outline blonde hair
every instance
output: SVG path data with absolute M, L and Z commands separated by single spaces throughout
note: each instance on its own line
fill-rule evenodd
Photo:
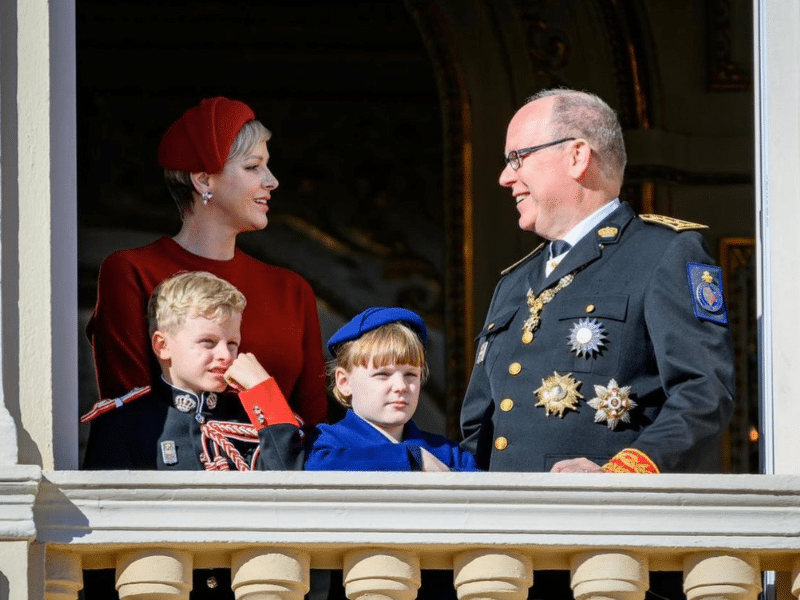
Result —
M 188 213 L 193 212 L 194 202 L 193 193 L 195 189 L 191 179 L 191 173 L 186 171 L 165 169 L 164 178 L 169 192 L 176 204 L 182 221 Z M 271 133 L 259 120 L 252 120 L 245 123 L 240 130 L 231 145 L 226 162 L 246 155 L 258 145 L 271 139 Z
M 148 317 L 150 336 L 157 330 L 173 333 L 184 324 L 187 318 L 203 317 L 219 322 L 230 319 L 234 314 L 241 315 L 246 305 L 246 299 L 238 289 L 228 282 L 208 272 L 197 271 L 180 273 L 161 282 L 154 290 L 148 302 Z
M 338 367 L 350 372 L 354 367 L 382 367 L 392 364 L 412 365 L 421 369 L 421 384 L 427 380 L 428 370 L 424 345 L 417 334 L 408 326 L 400 322 L 391 322 L 367 332 L 357 339 L 346 342 L 338 349 L 335 359 L 329 363 L 329 374 L 331 382 L 331 390 L 335 398 L 344 406 L 350 407 L 352 398 L 341 393 L 336 385 L 335 372 Z

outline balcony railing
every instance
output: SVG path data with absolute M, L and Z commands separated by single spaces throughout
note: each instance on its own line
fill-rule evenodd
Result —
M 460 599 L 523 599 L 537 569 L 570 570 L 576 599 L 641 599 L 648 585 L 648 571 L 684 571 L 684 588 L 689 600 L 755 598 L 761 588 L 761 570 L 791 573 L 792 594 L 800 593 L 800 477 L 751 475 L 562 475 L 527 473 L 346 473 L 266 472 L 260 473 L 40 472 L 34 467 L 15 467 L 0 477 L 2 540 L 26 540 L 46 548 L 44 596 L 49 600 L 77 598 L 82 569 L 115 568 L 121 598 L 188 598 L 192 568 L 230 567 L 237 598 L 301 599 L 308 589 L 310 568 L 342 569 L 349 598 L 414 599 L 420 580 L 420 569 L 451 569 Z

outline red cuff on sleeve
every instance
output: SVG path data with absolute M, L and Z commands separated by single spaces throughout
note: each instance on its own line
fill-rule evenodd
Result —
M 252 423 L 258 430 L 270 425 L 287 424 L 298 426 L 298 422 L 293 412 L 284 397 L 274 378 L 270 378 L 250 389 L 239 393 L 239 397 Z
M 654 461 L 644 453 L 638 450 L 630 448 L 626 448 L 618 453 L 602 467 L 605 471 L 615 473 L 659 474 L 660 471 Z

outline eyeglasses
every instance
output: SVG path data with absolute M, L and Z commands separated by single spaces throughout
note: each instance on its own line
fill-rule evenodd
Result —
M 516 171 L 520 168 L 523 158 L 528 155 L 539 150 L 565 142 L 577 139 L 573 137 L 568 137 L 535 146 L 511 151 L 505 158 L 506 164 L 511 166 L 512 169 Z

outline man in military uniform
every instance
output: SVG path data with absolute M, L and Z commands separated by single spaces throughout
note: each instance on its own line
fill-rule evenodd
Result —
M 613 111 L 595 95 L 569 90 L 548 90 L 535 95 L 514 115 L 507 130 L 506 163 L 499 184 L 510 189 L 519 212 L 519 227 L 550 241 L 505 271 L 496 288 L 483 329 L 478 338 L 476 360 L 462 410 L 463 446 L 476 454 L 480 467 L 493 471 L 618 472 L 660 473 L 713 470 L 721 436 L 731 416 L 734 391 L 733 356 L 719 269 L 712 262 L 697 225 L 663 217 L 639 216 L 618 199 L 626 158 L 620 125 Z

